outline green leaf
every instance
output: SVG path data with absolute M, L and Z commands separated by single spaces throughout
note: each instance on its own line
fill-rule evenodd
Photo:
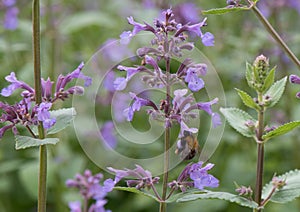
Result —
M 253 86 L 253 82 L 252 69 L 252 65 L 247 62 L 246 65 L 246 79 L 249 87 L 254 88 Z
M 262 92 L 264 92 L 271 87 L 271 86 L 274 82 L 275 76 L 275 71 L 276 67 L 275 67 L 271 69 L 264 82 L 264 85 L 262 89 Z
M 74 108 L 64 108 L 62 109 L 54 110 L 50 111 L 50 114 L 51 118 L 55 118 L 56 119 L 56 123 L 51 128 L 47 130 L 47 134 L 54 134 L 59 132 L 69 126 L 70 124 L 74 119 L 76 115 L 76 112 Z M 32 129 L 32 130 L 36 136 L 38 133 L 38 129 L 35 125 Z
M 273 137 L 275 137 L 285 134 L 289 132 L 295 128 L 300 126 L 300 121 L 293 121 L 295 122 L 290 122 L 280 126 L 277 128 L 269 132 L 262 136 L 263 140 L 267 140 Z
M 151 198 L 156 201 L 159 202 L 160 202 L 158 198 L 155 196 L 149 193 L 147 193 L 132 187 L 114 187 L 114 190 L 118 190 L 130 192 L 138 194 Z
M 22 136 L 16 135 L 15 138 L 16 144 L 15 146 L 16 150 L 39 146 L 49 144 L 54 144 L 54 145 L 60 140 L 57 138 L 52 138 L 38 139 L 27 136 Z
M 277 176 L 278 178 L 286 181 L 286 185 L 284 185 L 281 189 L 277 189 L 270 199 L 270 201 L 280 203 L 286 203 L 291 201 L 298 197 L 300 197 L 300 170 L 294 170 L 286 173 L 280 176 Z M 273 187 L 271 182 L 264 186 L 262 196 L 265 199 L 270 193 Z
M 235 88 L 237 91 L 244 104 L 249 107 L 254 109 L 258 110 L 260 109 L 258 105 L 255 102 L 251 96 L 245 92 L 239 89 Z
M 242 206 L 252 208 L 257 208 L 258 206 L 256 202 L 250 200 L 245 198 L 238 195 L 233 194 L 226 192 L 218 192 L 208 191 L 205 193 L 201 193 L 187 194 L 184 196 L 178 199 L 177 202 L 187 202 L 196 200 L 201 199 L 218 199 L 236 203 Z
M 251 137 L 255 136 L 255 131 L 251 129 L 247 126 L 246 125 L 247 122 L 252 121 L 255 125 L 256 121 L 254 118 L 253 118 L 247 113 L 237 108 L 220 108 L 221 113 L 223 114 L 228 122 L 233 128 L 246 137 Z
M 54 134 L 66 128 L 74 119 L 76 115 L 76 112 L 74 108 L 64 108 L 62 109 L 50 111 L 51 117 L 56 119 L 56 122 L 54 126 L 50 128 L 47 132 L 47 134 Z
M 202 11 L 202 14 L 205 15 L 213 14 L 214 15 L 220 15 L 232 12 L 235 12 L 245 10 L 249 10 L 249 8 L 245 6 L 243 7 L 236 7 L 228 8 L 226 7 L 222 8 L 218 8 Z
M 269 96 L 270 100 L 268 106 L 266 107 L 271 107 L 275 105 L 280 99 L 284 91 L 287 80 L 287 77 L 285 77 L 280 80 L 275 82 L 269 89 L 266 93 L 265 96 Z
M 65 19 L 60 25 L 59 31 L 63 34 L 70 34 L 84 29 L 87 27 L 91 26 L 95 26 L 111 28 L 117 25 L 117 24 L 114 18 L 109 14 L 103 13 L 103 11 L 101 12 L 92 12 L 91 11 L 87 12 L 77 13 Z

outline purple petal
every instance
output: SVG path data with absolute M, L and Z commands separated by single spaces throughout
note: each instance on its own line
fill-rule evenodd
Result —
M 208 32 L 207 32 L 201 36 L 202 42 L 205 46 L 214 46 L 214 35 L 212 33 Z
M 117 77 L 113 83 L 115 89 L 119 91 L 122 90 L 124 90 L 125 89 L 127 85 L 127 81 L 126 78 L 122 77 L 118 77 L 118 79 Z

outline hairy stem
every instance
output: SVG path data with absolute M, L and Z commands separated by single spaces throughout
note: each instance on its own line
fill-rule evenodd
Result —
M 41 73 L 40 50 L 40 4 L 39 0 L 33 0 L 33 13 L 32 17 L 33 23 L 33 55 L 34 71 L 35 93 L 35 98 L 36 104 L 40 104 L 42 101 L 42 97 L 41 90 L 42 92 L 41 79 Z M 40 160 L 39 168 L 38 189 L 38 212 L 46 212 L 46 194 L 47 166 L 47 149 L 46 145 L 41 145 L 39 154 Z M 38 127 L 39 138 L 44 140 L 45 136 L 44 129 L 41 122 Z
M 252 8 L 253 11 L 260 21 L 264 26 L 266 29 L 274 39 L 286 53 L 291 60 L 296 64 L 299 69 L 300 69 L 300 62 L 298 59 L 286 44 L 280 36 L 272 26 L 269 22 L 263 15 L 258 8 L 254 5 Z
M 264 157 L 264 144 L 261 142 L 263 141 L 262 137 L 264 129 L 264 107 L 263 105 L 258 113 L 258 123 L 257 142 L 257 165 L 256 178 L 255 197 L 255 201 L 259 206 L 261 202 L 261 200 L 263 175 Z M 258 93 L 258 98 L 259 102 L 262 102 L 262 93 Z M 257 211 L 261 211 L 259 208 Z
M 168 176 L 169 162 L 169 158 L 170 138 L 170 128 L 168 127 L 166 127 L 165 132 L 164 151 L 164 169 L 163 182 L 162 201 L 160 204 L 160 212 L 165 212 L 166 210 L 166 203 L 164 202 L 166 199 L 167 192 Z M 170 87 L 169 83 L 170 79 L 170 59 L 166 59 L 166 77 L 167 75 L 166 84 L 167 82 L 166 89 L 166 110 L 165 108 L 166 117 L 168 117 L 170 110 Z

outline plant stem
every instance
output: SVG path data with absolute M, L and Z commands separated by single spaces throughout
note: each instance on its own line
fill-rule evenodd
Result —
M 35 93 L 35 100 L 37 105 L 42 102 L 42 97 L 41 90 L 42 92 L 41 79 L 41 73 L 40 50 L 40 5 L 39 0 L 33 0 L 33 13 L 32 17 L 33 23 L 33 53 L 34 71 Z M 47 149 L 46 145 L 41 145 L 39 154 L 40 160 L 39 170 L 38 189 L 38 212 L 46 212 L 46 191 L 47 169 Z M 41 122 L 38 127 L 39 136 L 40 140 L 45 138 L 44 128 Z
M 160 212 L 165 212 L 166 210 L 166 204 L 164 201 L 166 200 L 167 190 L 169 162 L 169 151 L 168 151 L 170 147 L 170 128 L 168 127 L 166 127 L 165 132 L 164 151 L 164 166 L 163 185 L 162 198 L 162 202 L 160 202 Z M 165 108 L 166 117 L 170 116 L 169 115 L 170 109 L 170 83 L 169 85 L 170 77 L 170 59 L 166 59 L 166 84 L 166 110 Z
M 296 64 L 300 71 L 300 62 L 298 59 L 286 44 L 280 36 L 275 30 L 269 22 L 263 15 L 258 8 L 254 5 L 252 8 L 253 11 L 258 18 L 264 26 L 265 28 L 286 53 L 291 60 Z
M 264 106 L 262 106 L 258 113 L 258 123 L 257 142 L 258 146 L 257 147 L 257 165 L 256 178 L 255 197 L 255 202 L 260 206 L 261 201 L 262 187 L 263 176 L 264 156 L 264 143 L 261 142 L 263 141 L 262 137 L 264 129 Z M 258 93 L 258 101 L 261 102 L 262 102 L 262 93 Z M 261 211 L 261 209 L 259 209 L 256 211 Z

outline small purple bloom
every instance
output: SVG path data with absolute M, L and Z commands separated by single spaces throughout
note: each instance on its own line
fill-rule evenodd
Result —
M 16 89 L 21 88 L 26 90 L 30 92 L 30 93 L 34 93 L 34 90 L 29 85 L 22 81 L 17 80 L 17 79 L 14 72 L 11 72 L 10 75 L 9 75 L 5 77 L 6 81 L 10 82 L 11 84 L 7 87 L 2 89 L 1 91 L 1 95 L 7 97 L 11 95 Z
M 299 84 L 300 84 L 300 77 L 296 75 L 290 75 L 289 79 L 290 81 L 290 83 Z
M 80 201 L 73 201 L 75 202 L 70 202 L 69 204 L 70 212 L 81 212 L 81 205 Z
M 289 79 L 290 83 L 296 84 L 300 84 L 300 77 L 296 75 L 290 75 Z M 300 98 L 300 93 L 299 91 L 296 95 L 297 98 Z
M 131 170 L 132 169 L 127 169 L 121 170 L 115 169 L 111 167 L 108 167 L 108 170 L 115 172 L 116 176 L 114 182 L 115 184 L 125 177 L 132 177 L 136 179 L 128 180 L 126 181 L 128 187 L 134 187 L 138 189 L 147 188 L 149 189 L 151 187 L 155 184 L 157 184 L 159 180 L 159 177 L 152 177 L 151 171 L 145 170 L 141 167 L 142 166 L 136 165 L 136 168 Z
M 201 36 L 202 42 L 205 46 L 214 46 L 214 35 L 212 33 L 208 32 L 205 33 Z
M 125 31 L 121 34 L 120 35 L 120 43 L 124 45 L 128 45 L 130 42 L 133 36 L 134 36 L 132 32 L 130 31 Z
M 199 110 L 203 110 L 209 114 L 210 115 L 214 114 L 213 113 L 211 107 L 212 105 L 217 103 L 218 102 L 218 98 L 213 99 L 212 101 L 206 102 L 199 102 L 198 101 L 197 106 Z
M 42 78 L 41 82 L 42 84 L 42 95 L 44 99 L 49 101 L 50 100 L 51 100 L 52 95 L 52 91 L 53 81 L 52 83 L 49 77 L 48 78 L 46 81 Z
M 220 115 L 217 113 L 212 113 L 211 117 L 212 115 L 212 120 L 213 128 L 217 128 L 216 127 L 221 125 L 222 123 Z
M 194 3 L 187 2 L 187 3 L 178 4 L 174 9 L 174 14 L 176 18 L 177 19 L 175 20 L 184 25 L 185 24 L 191 23 L 192 24 L 199 22 L 200 18 L 199 15 L 200 11 Z
M 213 176 L 207 173 L 207 171 L 213 168 L 214 164 L 209 163 L 204 167 L 202 167 L 203 163 L 202 161 L 192 165 L 190 170 L 189 173 L 190 177 L 194 182 L 194 187 L 199 189 L 203 191 L 204 187 L 218 187 L 219 185 L 219 180 L 217 179 Z
M 100 173 L 93 175 L 92 174 L 90 170 L 85 170 L 84 174 L 83 175 L 79 174 L 76 174 L 75 179 L 70 179 L 66 181 L 66 186 L 71 188 L 71 187 L 79 189 L 80 193 L 86 202 L 89 202 L 92 198 L 96 201 L 92 204 L 91 204 L 88 211 L 91 212 L 99 211 L 100 212 L 105 211 L 104 206 L 104 205 L 108 202 L 104 199 L 108 192 L 112 191 L 114 184 L 110 182 L 113 181 L 110 179 L 105 181 L 103 186 L 99 184 L 103 177 L 104 176 Z M 77 212 L 81 211 L 81 206 L 80 202 L 72 202 L 68 204 L 71 210 L 72 211 Z
M 37 109 L 37 114 L 38 120 L 43 122 L 43 125 L 45 129 L 48 129 L 52 127 L 56 122 L 56 120 L 55 119 L 50 117 L 50 113 L 49 111 L 52 105 L 52 103 L 46 103 L 42 102 Z
M 151 106 L 154 110 L 158 110 L 158 109 L 154 103 L 150 100 L 141 98 L 137 96 L 134 93 L 130 92 L 130 95 L 133 100 L 133 104 L 128 108 L 124 110 L 124 114 L 127 116 L 127 120 L 130 121 L 132 121 L 134 113 L 134 112 L 138 111 L 144 106 Z

